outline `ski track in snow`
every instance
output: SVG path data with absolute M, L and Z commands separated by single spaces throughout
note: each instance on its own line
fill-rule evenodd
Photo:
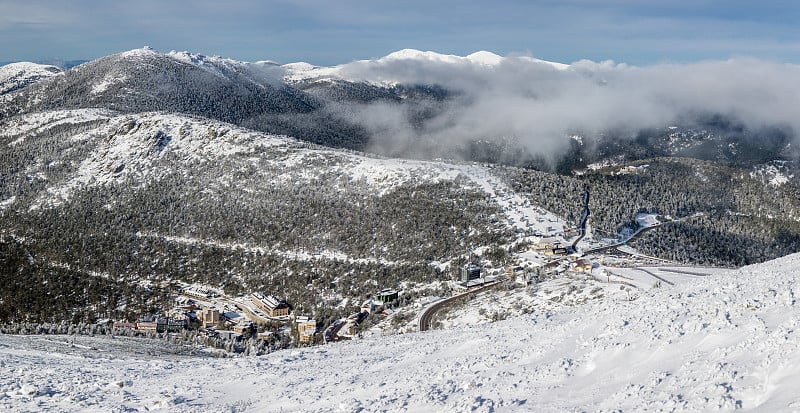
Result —
M 321 347 L 287 350 L 252 358 L 216 359 L 169 356 L 145 358 L 132 344 L 130 351 L 103 352 L 84 348 L 58 346 L 45 350 L 25 345 L 39 337 L 0 336 L 0 406 L 20 411 L 132 411 L 162 408 L 166 411 L 667 411 L 728 411 L 740 408 L 757 411 L 798 411 L 800 402 L 800 315 L 796 298 L 800 253 L 767 263 L 695 279 L 669 289 L 651 290 L 634 301 L 603 299 L 583 305 L 472 327 L 364 339 Z M 104 343 L 114 344 L 114 339 L 96 339 L 89 347 L 101 349 Z
M 500 179 L 493 175 L 488 168 L 476 166 L 462 166 L 461 171 L 500 206 L 502 211 L 506 215 L 507 225 L 511 228 L 524 232 L 534 228 L 544 235 L 550 232 L 563 232 L 563 221 L 551 212 L 532 206 L 529 201 L 523 198 Z M 548 227 L 552 227 L 552 231 L 548 231 Z

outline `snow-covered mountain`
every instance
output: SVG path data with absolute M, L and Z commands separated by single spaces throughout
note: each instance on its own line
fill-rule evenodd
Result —
M 26 87 L 43 79 L 46 79 L 59 73 L 63 70 L 55 66 L 26 62 L 6 64 L 0 68 L 0 95 L 12 92 Z
M 321 347 L 288 350 L 257 357 L 222 359 L 168 355 L 153 349 L 149 342 L 125 339 L 54 336 L 32 337 L 0 336 L 0 406 L 21 410 L 87 411 L 165 409 L 172 411 L 477 411 L 548 411 L 797 411 L 800 407 L 800 306 L 797 299 L 800 255 L 796 255 L 647 292 L 632 301 L 617 295 L 580 305 L 474 327 L 371 338 Z
M 0 155 L 2 159 L 0 193 L 1 245 L 23 254 L 26 247 L 35 257 L 21 271 L 66 267 L 83 277 L 119 278 L 176 280 L 185 278 L 244 291 L 281 289 L 297 306 L 328 311 L 380 284 L 393 285 L 401 281 L 425 286 L 435 281 L 442 271 L 428 262 L 447 262 L 473 249 L 512 241 L 511 234 L 528 230 L 506 220 L 498 222 L 502 207 L 499 197 L 484 192 L 483 182 L 491 178 L 497 191 L 506 185 L 500 178 L 485 177 L 488 168 L 438 162 L 380 158 L 313 145 L 290 137 L 271 135 L 209 119 L 164 112 L 121 114 L 104 108 L 37 112 L 9 119 L 0 132 Z M 47 320 L 64 315 L 33 306 L 13 318 Z M 197 260 L 204 253 L 217 258 Z M 16 280 L 15 270 L 5 275 Z M 114 304 L 108 311 L 119 311 Z
M 147 111 L 179 112 L 214 119 L 273 134 L 281 134 L 328 146 L 362 150 L 392 157 L 465 159 L 568 172 L 621 156 L 627 161 L 656 156 L 685 156 L 751 165 L 797 156 L 798 145 L 793 145 L 792 116 L 784 116 L 779 108 L 751 113 L 753 105 L 743 105 L 738 90 L 763 90 L 759 85 L 724 82 L 706 93 L 693 72 L 716 74 L 744 70 L 733 62 L 723 67 L 633 68 L 608 62 L 579 61 L 568 65 L 544 61 L 528 56 L 500 56 L 483 50 L 464 57 L 407 49 L 377 59 L 356 61 L 331 67 L 317 67 L 307 63 L 278 64 L 268 61 L 250 63 L 186 52 L 160 53 L 145 47 L 98 59 L 3 96 L 0 118 L 46 110 L 101 108 L 128 113 Z M 662 90 L 675 77 L 690 84 Z M 794 94 L 776 100 L 791 108 Z M 580 136 L 583 146 L 576 148 L 570 136 Z M 785 88 L 775 88 L 776 97 L 785 95 Z M 721 99 L 699 99 L 707 94 Z M 764 118 L 764 113 L 774 113 L 774 119 Z
M 796 147 L 783 123 L 756 131 L 715 113 L 717 101 L 695 118 L 676 124 L 632 109 L 651 100 L 649 81 L 670 76 L 608 63 L 577 62 L 568 66 L 481 51 L 464 57 L 409 50 L 329 68 L 300 64 L 250 63 L 183 52 L 160 53 L 144 48 L 109 56 L 1 95 L 0 113 L 0 286 L 0 322 L 36 330 L 46 323 L 95 324 L 99 319 L 132 320 L 165 312 L 182 284 L 203 284 L 231 298 L 256 291 L 278 294 L 292 305 L 294 314 L 314 316 L 321 330 L 352 314 L 364 299 L 384 287 L 402 290 L 394 312 L 381 326 L 383 332 L 414 331 L 414 316 L 432 297 L 450 294 L 458 268 L 479 256 L 486 272 L 494 276 L 520 265 L 535 289 L 503 285 L 453 323 L 486 314 L 492 300 L 515 299 L 494 307 L 519 316 L 494 323 L 382 337 L 375 331 L 362 340 L 249 358 L 217 359 L 205 348 L 180 349 L 155 341 L 128 338 L 0 335 L 0 406 L 14 410 L 327 411 L 696 411 L 746 409 L 766 411 L 799 411 L 800 313 L 795 299 L 800 255 L 707 276 L 688 270 L 682 283 L 639 284 L 633 278 L 599 279 L 592 269 L 661 261 L 739 266 L 800 251 L 800 173 L 790 159 Z M 547 234 L 569 242 L 590 190 L 590 228 L 577 253 L 597 247 L 589 274 L 576 272 L 567 258 L 545 263 L 557 249 L 537 249 Z M 561 128 L 572 121 L 590 131 L 595 108 L 603 118 L 623 111 L 632 123 L 595 135 Z M 530 166 L 550 165 L 564 174 L 470 162 L 474 160 Z M 624 247 L 610 249 L 620 234 L 641 234 Z M 553 158 L 539 160 L 531 143 Z M 639 85 L 633 96 L 624 87 Z
M 273 135 L 202 117 L 163 112 L 121 113 L 104 107 L 33 112 L 6 119 L 0 132 L 0 218 L 3 222 L 0 245 L 15 262 L 4 275 L 15 280 L 20 272 L 61 279 L 64 275 L 45 271 L 65 268 L 88 283 L 100 274 L 123 290 L 127 279 L 202 282 L 235 294 L 248 291 L 281 289 L 292 302 L 332 318 L 331 307 L 345 313 L 348 300 L 372 293 L 375 286 L 413 285 L 417 289 L 437 288 L 439 281 L 450 280 L 466 254 L 498 251 L 499 259 L 536 241 L 533 235 L 559 231 L 576 217 L 583 186 L 589 185 L 597 195 L 592 198 L 592 226 L 612 238 L 629 225 L 641 209 L 681 218 L 700 212 L 704 215 L 639 242 L 648 253 L 678 261 L 737 266 L 796 252 L 800 210 L 794 178 L 787 178 L 778 194 L 758 176 L 708 162 L 662 159 L 626 166 L 610 166 L 574 178 L 534 171 L 454 162 L 384 158 L 314 145 L 286 136 Z M 64 302 L 65 308 L 97 307 L 78 319 L 119 316 L 118 298 L 86 295 Z M 65 313 L 31 305 L 27 311 L 8 313 L 15 320 L 58 321 Z M 45 281 L 32 298 L 71 288 Z M 19 296 L 11 294 L 1 304 L 16 309 Z
M 255 113 L 309 111 L 312 107 L 297 92 L 284 87 L 280 79 L 267 64 L 251 64 L 215 57 L 210 57 L 182 52 L 159 53 L 149 48 L 141 48 L 113 55 L 93 61 L 67 71 L 63 75 L 38 84 L 15 96 L 5 113 L 25 113 L 47 109 L 63 109 L 97 107 L 126 111 L 154 110 L 168 108 L 172 111 L 201 114 L 222 120 L 247 118 Z
M 710 129 L 694 130 L 675 125 L 639 131 L 635 137 L 568 135 L 565 156 L 534 157 L 523 138 L 505 128 L 539 132 L 541 124 L 528 125 L 529 103 L 546 112 L 568 82 L 603 94 L 604 80 L 629 69 L 577 62 L 567 68 L 527 58 L 501 57 L 483 52 L 464 57 L 406 50 L 378 59 L 337 66 L 323 76 L 291 80 L 293 67 L 267 62 L 250 63 L 183 52 L 158 53 L 146 47 L 102 58 L 1 96 L 0 117 L 0 282 L 21 288 L 0 290 L 0 319 L 12 322 L 95 322 L 98 318 L 131 319 L 161 311 L 175 283 L 202 283 L 234 296 L 255 291 L 278 292 L 324 327 L 351 312 L 353 303 L 383 287 L 409 290 L 404 306 L 424 296 L 446 294 L 458 268 L 478 256 L 497 274 L 547 234 L 567 233 L 581 214 L 584 187 L 591 191 L 591 241 L 599 245 L 636 231 L 640 212 L 674 220 L 636 240 L 636 248 L 656 259 L 732 267 L 758 262 L 800 251 L 800 175 L 791 162 L 774 161 L 792 154 L 791 136 L 778 127 L 753 139 L 744 127 L 713 116 Z M 676 159 L 696 151 L 713 160 Z M 561 175 L 540 171 L 537 167 L 559 170 Z
M 421 51 L 413 49 L 403 49 L 376 59 L 356 61 L 331 67 L 322 67 L 303 62 L 286 64 L 282 66 L 286 71 L 285 78 L 289 82 L 331 80 L 335 79 L 356 82 L 367 81 L 382 85 L 425 83 L 425 79 L 418 79 L 414 81 L 403 75 L 393 73 L 392 66 L 405 66 L 410 71 L 414 71 L 419 74 L 437 67 L 448 67 L 453 73 L 470 68 L 474 70 L 490 70 L 502 64 L 510 62 L 523 64 L 538 68 L 545 67 L 560 70 L 567 70 L 571 65 L 541 60 L 528 56 L 521 56 L 503 57 L 488 51 L 480 51 L 464 56 L 443 54 L 431 51 Z

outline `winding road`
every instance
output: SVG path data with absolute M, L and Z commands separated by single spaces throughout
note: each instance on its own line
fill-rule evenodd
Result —
M 499 280 L 486 284 L 480 287 L 449 298 L 444 299 L 426 308 L 419 317 L 419 331 L 425 331 L 430 329 L 434 317 L 437 312 L 451 304 L 458 299 L 469 295 L 478 293 L 484 290 L 492 287 L 499 283 Z M 650 226 L 641 228 L 626 240 L 609 245 L 598 247 L 584 251 L 581 255 L 585 255 L 618 248 L 640 237 L 649 231 L 671 222 L 680 221 L 687 218 L 660 223 Z M 584 193 L 584 209 L 581 221 L 581 233 L 578 239 L 572 243 L 573 250 L 578 242 L 583 238 L 588 217 L 590 212 L 588 207 L 589 195 L 588 187 Z M 569 257 L 565 256 L 550 261 L 542 265 L 542 268 L 554 267 Z M 647 271 L 646 272 L 669 284 L 675 284 Z M 627 252 L 620 250 L 620 252 L 627 253 Z
M 469 295 L 478 293 L 497 285 L 501 281 L 492 281 L 494 282 L 487 283 L 480 287 L 472 289 L 460 294 L 439 301 L 426 308 L 420 316 L 419 321 L 419 331 L 425 331 L 430 329 L 434 317 L 437 312 L 451 304 L 458 299 L 469 296 Z

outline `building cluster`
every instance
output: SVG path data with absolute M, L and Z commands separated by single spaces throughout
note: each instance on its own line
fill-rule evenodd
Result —
M 167 317 L 160 317 L 152 321 L 126 322 L 113 322 L 113 328 L 129 329 L 145 333 L 152 332 L 154 333 L 159 332 L 170 332 L 179 331 L 186 328 L 187 324 L 185 319 L 183 320 L 172 319 Z
M 269 338 L 275 334 L 289 335 L 296 329 L 298 343 L 314 343 L 318 332 L 316 320 L 308 316 L 292 314 L 292 310 L 287 302 L 273 295 L 256 292 L 239 298 L 229 299 L 212 289 L 199 286 L 186 286 L 175 299 L 173 308 L 165 311 L 164 316 L 133 323 L 127 322 L 114 322 L 113 327 L 145 332 L 174 332 L 188 328 L 199 329 L 197 333 L 230 339 L 255 336 L 262 338 Z M 390 314 L 385 305 L 398 300 L 398 290 L 385 289 L 378 292 L 362 304 L 360 311 L 339 324 L 344 335 L 352 327 L 363 321 L 368 315 L 379 311 L 383 314 Z M 276 331 L 263 331 L 265 326 L 269 326 L 275 320 L 284 325 Z M 480 266 L 476 273 L 480 276 Z

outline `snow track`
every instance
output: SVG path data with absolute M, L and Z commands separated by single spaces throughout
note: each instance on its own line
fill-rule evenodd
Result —
M 563 222 L 554 214 L 532 205 L 500 179 L 492 174 L 491 170 L 484 167 L 469 165 L 460 167 L 461 172 L 492 198 L 503 210 L 507 218 L 507 226 L 526 234 L 530 229 L 534 229 L 543 234 L 550 232 L 563 232 Z

